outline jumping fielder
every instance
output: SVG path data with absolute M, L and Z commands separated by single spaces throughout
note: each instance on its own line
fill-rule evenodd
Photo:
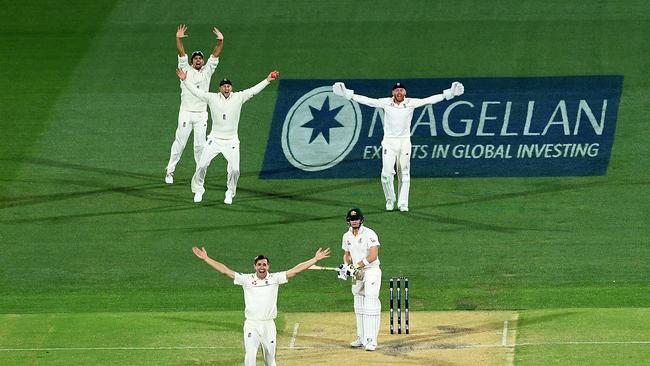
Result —
M 357 333 L 357 339 L 350 344 L 354 348 L 364 347 L 368 351 L 376 350 L 380 323 L 381 304 L 379 298 L 382 274 L 378 254 L 380 245 L 377 234 L 370 228 L 363 226 L 364 217 L 360 209 L 354 208 L 348 211 L 346 218 L 350 228 L 342 237 L 343 263 L 351 269 L 352 283 L 352 293 L 354 297 L 354 308 L 356 317 Z
M 194 254 L 219 272 L 234 280 L 234 284 L 244 288 L 245 314 L 244 333 L 245 357 L 245 366 L 256 366 L 256 356 L 258 348 L 262 344 L 265 366 L 275 366 L 276 338 L 276 329 L 274 321 L 277 315 L 277 299 L 279 285 L 287 283 L 288 279 L 305 270 L 319 261 L 329 257 L 330 249 L 319 248 L 314 257 L 297 265 L 290 270 L 276 273 L 269 273 L 270 266 L 268 257 L 259 254 L 254 260 L 254 273 L 244 274 L 233 271 L 223 264 L 208 257 L 205 248 L 192 247 Z
M 217 38 L 217 44 L 204 66 L 204 54 L 200 51 L 194 51 L 190 58 L 191 66 L 188 62 L 188 57 L 184 49 L 182 38 L 187 37 L 185 33 L 187 29 L 185 25 L 180 25 L 177 30 L 176 37 L 176 43 L 178 51 L 178 68 L 184 71 L 187 75 L 187 84 L 180 82 L 181 94 L 181 104 L 178 117 L 178 124 L 171 150 L 170 157 L 166 170 L 165 180 L 166 184 L 172 184 L 175 168 L 180 159 L 190 134 L 194 130 L 194 158 L 197 165 L 199 163 L 206 137 L 208 115 L 206 102 L 201 100 L 187 90 L 197 88 L 205 91 L 209 91 L 210 80 L 219 62 L 219 58 L 223 45 L 223 35 L 217 28 L 213 28 L 213 32 Z
M 396 200 L 394 185 L 395 166 L 397 165 L 399 198 L 397 202 L 398 209 L 403 212 L 408 211 L 408 203 L 410 184 L 410 158 L 411 154 L 410 127 L 414 109 L 429 104 L 435 104 L 443 100 L 449 100 L 464 93 L 464 86 L 458 82 L 454 82 L 449 89 L 444 90 L 442 94 L 434 95 L 423 99 L 413 98 L 406 98 L 406 87 L 401 83 L 396 83 L 392 89 L 392 97 L 374 99 L 355 94 L 353 90 L 347 90 L 343 82 L 338 82 L 333 85 L 333 90 L 335 94 L 368 106 L 383 109 L 384 113 L 383 129 L 384 133 L 382 144 L 382 162 L 381 181 L 386 201 L 386 210 L 392 211 Z
M 240 156 L 238 131 L 241 109 L 244 103 L 261 91 L 279 76 L 278 72 L 274 71 L 258 84 L 248 89 L 234 93 L 231 80 L 224 79 L 220 82 L 219 93 L 211 93 L 192 86 L 188 80 L 186 73 L 181 69 L 177 69 L 177 74 L 185 86 L 199 99 L 209 105 L 213 123 L 212 129 L 205 144 L 205 148 L 197 165 L 196 171 L 192 179 L 191 188 L 194 194 L 194 202 L 201 202 L 205 191 L 204 186 L 205 177 L 209 164 L 217 155 L 222 154 L 227 161 L 227 189 L 225 196 L 224 203 L 231 204 L 236 193 L 237 184 L 240 173 Z

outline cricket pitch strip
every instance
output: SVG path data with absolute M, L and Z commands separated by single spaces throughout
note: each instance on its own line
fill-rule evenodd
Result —
M 348 344 L 356 338 L 356 322 L 354 313 L 285 313 L 285 327 L 282 331 L 278 330 L 278 347 L 276 359 L 279 365 L 328 365 L 345 364 L 368 365 L 460 365 L 505 366 L 513 366 L 518 313 L 510 311 L 447 311 L 443 312 L 410 312 L 410 334 L 389 334 L 388 313 L 384 311 L 381 316 L 381 325 L 378 346 L 374 352 L 351 348 Z

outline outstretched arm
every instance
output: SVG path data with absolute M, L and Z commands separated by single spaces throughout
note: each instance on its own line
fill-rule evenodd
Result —
M 241 91 L 243 98 L 244 103 L 260 92 L 273 81 L 279 77 L 279 71 L 271 71 L 266 78 L 254 86 L 250 88 Z
M 358 94 L 354 94 L 354 90 L 347 89 L 344 83 L 340 82 L 336 82 L 332 87 L 333 93 L 344 98 L 349 100 L 353 100 L 359 103 L 372 107 L 382 107 L 381 101 L 377 99 L 369 98 Z
M 303 271 L 307 269 L 311 266 L 315 264 L 320 260 L 326 258 L 330 257 L 330 249 L 328 248 L 325 249 L 319 248 L 316 253 L 314 257 L 308 260 L 297 265 L 293 268 L 287 271 L 287 278 L 290 278 Z
M 198 249 L 200 248 L 196 247 L 191 248 L 196 256 L 204 261 L 216 270 L 221 273 L 233 279 L 234 279 L 236 273 L 223 264 L 219 262 L 208 257 L 205 248 Z
M 212 57 L 217 58 L 221 52 L 223 46 L 223 42 L 224 38 L 222 33 L 215 27 L 213 29 L 213 33 L 214 33 L 217 39 L 217 43 L 212 53 Z
M 435 104 L 443 100 L 449 100 L 464 93 L 464 87 L 462 83 L 458 82 L 453 82 L 450 88 L 445 90 L 440 94 L 433 95 L 429 97 L 421 99 L 411 98 L 411 104 L 413 108 L 417 108 L 424 105 L 431 104 Z
M 185 33 L 187 29 L 185 25 L 181 24 L 178 28 L 176 34 L 176 44 L 178 52 L 178 57 L 182 57 L 186 55 L 183 44 L 182 39 L 183 38 L 188 36 Z

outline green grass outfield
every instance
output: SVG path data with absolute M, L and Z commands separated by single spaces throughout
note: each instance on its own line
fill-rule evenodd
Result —
M 137 364 L 143 352 L 101 353 L 32 353 L 25 363 L 21 352 L 1 349 L 39 347 L 79 347 L 84 339 L 65 332 L 67 321 L 57 342 L 37 343 L 50 330 L 31 324 L 46 319 L 89 317 L 90 328 L 104 327 L 108 338 L 91 343 L 95 347 L 120 344 L 182 344 L 198 339 L 209 345 L 219 319 L 201 323 L 201 312 L 226 312 L 233 335 L 238 333 L 243 303 L 242 291 L 195 258 L 189 248 L 203 244 L 210 255 L 239 271 L 247 271 L 255 254 L 269 254 L 274 270 L 285 269 L 312 256 L 318 246 L 331 246 L 335 253 L 324 265 L 339 265 L 345 211 L 354 205 L 364 208 L 367 225 L 380 234 L 383 277 L 405 273 L 411 281 L 411 311 L 464 310 L 521 310 L 517 344 L 549 342 L 547 346 L 516 346 L 515 365 L 550 365 L 568 358 L 575 365 L 630 365 L 649 358 L 644 343 L 574 344 L 568 340 L 649 341 L 649 328 L 635 328 L 636 321 L 650 304 L 650 198 L 650 150 L 648 124 L 650 6 L 644 1 L 600 2 L 554 1 L 436 2 L 340 1 L 318 2 L 274 1 L 210 2 L 206 3 L 114 1 L 70 2 L 21 2 L 4 4 L 0 20 L 0 78 L 4 89 L 0 101 L 0 364 L 112 364 L 123 355 L 125 364 Z M 440 77 L 591 75 L 624 75 L 624 84 L 611 160 L 606 176 L 558 178 L 414 179 L 411 190 L 413 202 L 410 213 L 385 212 L 379 179 L 258 180 L 278 89 L 273 83 L 244 107 L 240 128 L 242 172 L 235 205 L 222 205 L 226 165 L 220 157 L 210 165 L 203 205 L 194 205 L 188 183 L 194 167 L 189 146 L 177 168 L 175 185 L 167 187 L 162 180 L 176 124 L 179 102 L 174 36 L 177 24 L 187 23 L 190 37 L 185 40 L 186 50 L 209 50 L 215 45 L 209 29 L 218 25 L 226 39 L 216 78 L 228 76 L 238 89 L 253 85 L 275 68 L 288 79 L 393 79 Z M 301 274 L 280 290 L 281 313 L 351 311 L 349 288 L 325 273 Z M 160 335 L 139 328 L 129 340 L 114 332 L 101 314 L 158 314 L 172 318 L 181 311 L 199 320 L 180 326 L 164 321 L 156 325 Z M 150 352 L 162 364 L 190 364 L 192 352 Z M 240 364 L 244 354 L 240 350 L 211 352 L 224 364 Z M 642 358 L 627 360 L 621 354 L 637 354 Z

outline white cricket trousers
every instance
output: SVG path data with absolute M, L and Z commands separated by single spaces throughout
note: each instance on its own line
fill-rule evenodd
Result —
M 194 158 L 197 165 L 198 165 L 206 139 L 208 115 L 208 111 L 200 112 L 195 112 L 180 110 L 178 117 L 178 124 L 175 135 L 175 139 L 171 148 L 170 158 L 166 169 L 168 173 L 173 173 L 177 164 L 180 159 L 188 139 L 191 132 L 194 131 Z
M 276 329 L 274 320 L 266 320 L 262 321 L 246 320 L 244 324 L 245 366 L 256 366 L 256 356 L 260 344 L 262 347 L 265 364 L 267 366 L 275 366 L 276 342 Z
M 227 187 L 234 197 L 236 193 L 236 188 L 240 172 L 239 168 L 240 162 L 239 140 L 235 139 L 226 140 L 214 138 L 208 138 L 206 142 L 194 175 L 191 182 L 191 190 L 195 193 L 201 193 L 205 192 L 204 186 L 207 169 L 213 159 L 222 153 L 227 162 Z
M 408 207 L 410 184 L 410 171 L 411 145 L 410 138 L 384 138 L 382 142 L 382 169 L 381 176 L 382 186 L 385 196 L 387 202 L 395 202 L 394 177 L 396 171 L 395 169 L 397 165 L 399 198 L 397 203 L 398 207 Z
M 380 325 L 381 304 L 379 298 L 382 273 L 380 267 L 364 270 L 364 275 L 362 280 L 354 280 L 351 288 L 354 299 L 355 312 L 357 321 L 357 335 L 364 345 L 371 342 L 376 346 L 378 342 L 378 336 Z

